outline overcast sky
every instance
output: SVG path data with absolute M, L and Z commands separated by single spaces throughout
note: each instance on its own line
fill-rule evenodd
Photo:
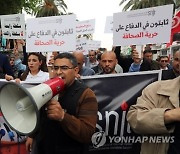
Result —
M 104 31 L 106 19 L 107 16 L 113 16 L 113 13 L 121 12 L 122 8 L 122 7 L 119 6 L 120 0 L 64 0 L 68 7 L 68 12 L 72 12 L 72 13 L 76 14 L 78 20 L 81 21 L 91 19 L 95 19 L 95 32 L 93 35 L 93 39 L 99 41 L 101 41 L 101 47 L 106 48 L 109 50 L 111 50 L 113 42 L 112 40 L 113 38 L 113 34 L 108 33 L 104 33 Z M 32 17 L 32 16 L 26 14 L 26 19 Z
M 91 19 L 96 19 L 96 23 L 95 32 L 93 35 L 93 39 L 96 40 L 101 41 L 101 46 L 109 49 L 110 50 L 112 46 L 112 40 L 113 34 L 109 34 L 105 33 L 104 35 L 104 30 L 106 18 L 108 16 L 113 16 L 113 13 L 120 12 L 122 10 L 120 6 L 119 7 L 120 0 L 64 0 L 68 7 L 68 11 L 71 12 L 72 12 L 77 15 L 77 19 L 80 21 Z

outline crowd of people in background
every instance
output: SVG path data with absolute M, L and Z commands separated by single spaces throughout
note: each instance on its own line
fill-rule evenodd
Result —
M 67 87 L 67 96 L 66 93 L 56 101 L 52 100 L 46 107 L 46 109 L 42 109 L 45 115 L 47 111 L 46 119 L 43 121 L 41 130 L 44 130 L 33 136 L 29 136 L 26 143 L 26 148 L 29 152 L 34 151 L 39 154 L 50 153 L 54 150 L 56 145 L 52 142 L 50 145 L 48 140 L 56 140 L 62 136 L 63 136 L 59 131 L 59 121 L 63 124 L 61 128 L 67 140 L 60 140 L 64 149 L 66 143 L 73 143 L 72 147 L 78 147 L 78 151 L 83 151 L 82 144 L 78 143 L 89 142 L 92 134 L 94 132 L 97 118 L 97 101 L 93 92 L 82 85 L 82 82 L 77 81 L 81 81 L 81 77 L 87 76 L 128 73 L 144 71 L 162 70 L 162 80 L 174 79 L 180 75 L 180 48 L 173 52 L 171 60 L 168 55 L 160 55 L 157 59 L 153 59 L 153 51 L 150 47 L 146 47 L 143 51 L 138 51 L 135 45 L 131 45 L 131 54 L 128 56 L 124 56 L 121 52 L 121 46 L 113 47 L 111 51 L 105 50 L 90 50 L 87 55 L 83 55 L 83 52 L 77 51 L 61 53 L 57 51 L 53 51 L 49 59 L 47 59 L 47 53 L 35 52 L 26 52 L 26 44 L 24 40 L 5 40 L 1 39 L 1 47 L 5 52 L 0 52 L 0 79 L 6 79 L 7 81 L 14 80 L 18 83 L 22 81 L 33 82 L 37 82 L 37 83 L 46 81 L 56 76 L 61 76 L 65 82 L 66 80 L 65 86 Z M 67 105 L 58 103 L 58 101 L 63 103 L 67 101 L 73 102 L 71 97 L 68 94 L 70 90 L 75 90 L 75 85 L 83 89 L 83 91 L 76 101 L 81 100 L 82 103 L 87 105 L 78 105 L 73 107 L 72 113 L 66 113 L 63 108 L 70 108 Z M 142 125 L 135 125 L 138 123 L 137 108 L 141 108 L 141 104 L 136 105 L 131 107 L 128 116 L 129 121 L 134 130 L 141 133 L 148 132 L 149 127 L 145 132 L 145 130 L 141 131 Z M 53 136 L 49 136 L 47 133 L 51 131 L 58 132 Z M 55 113 L 60 116 L 51 116 L 51 111 Z M 51 128 L 49 124 L 53 122 L 51 120 L 52 119 L 55 127 Z M 89 114 L 82 115 L 85 108 Z M 147 125 L 148 121 L 144 118 L 144 124 Z M 91 106 L 92 108 L 91 113 L 87 107 Z M 32 149 L 34 142 L 35 140 L 36 147 Z M 80 130 L 74 133 L 74 128 Z M 74 112 L 76 108 L 79 112 L 78 113 Z M 142 52 L 142 57 L 138 54 Z M 8 50 L 12 51 L 10 52 L 5 53 Z M 91 102 L 88 98 L 92 98 Z M 67 134 L 72 136 L 69 138 Z M 156 95 L 156 92 L 151 94 Z M 138 100 L 143 99 L 143 96 Z M 76 117 L 71 117 L 71 114 Z M 42 148 L 37 149 L 37 146 Z M 73 82 L 72 86 L 70 82 Z M 171 90 L 174 87 L 170 87 Z M 158 87 L 159 82 L 156 86 Z M 135 115 L 137 119 L 134 118 Z M 49 144 L 50 148 L 48 148 Z
M 153 51 L 149 46 L 144 49 L 142 58 L 138 52 L 135 45 L 131 45 L 131 55 L 127 56 L 122 55 L 120 46 L 113 47 L 111 51 L 103 50 L 105 51 L 97 50 L 90 50 L 87 55 L 83 55 L 82 51 L 73 51 L 72 53 L 76 58 L 78 62 L 79 72 L 79 76 L 76 77 L 80 79 L 80 76 L 87 76 L 105 74 L 121 73 L 134 72 L 144 71 L 163 70 L 163 75 L 162 79 L 166 79 L 168 74 L 171 78 L 179 75 L 179 55 L 180 49 L 174 52 L 171 60 L 168 55 L 159 55 L 158 59 L 153 60 Z M 1 49 L 13 51 L 9 54 L 2 54 L 0 51 L 0 78 L 3 79 L 9 80 L 24 81 L 29 81 L 30 77 L 33 80 L 34 77 L 40 80 L 45 81 L 50 78 L 52 73 L 53 59 L 60 52 L 52 52 L 51 58 L 47 63 L 46 58 L 47 53 L 34 53 L 26 52 L 25 41 L 23 40 L 8 40 L 1 38 Z M 47 76 L 47 72 L 49 72 L 49 76 Z M 6 46 L 3 45 L 6 44 Z

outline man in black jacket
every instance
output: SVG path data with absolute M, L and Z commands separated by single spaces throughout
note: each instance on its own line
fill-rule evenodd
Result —
M 64 82 L 65 87 L 63 92 L 59 94 L 58 101 L 54 99 L 50 100 L 41 110 L 41 115 L 39 127 L 38 131 L 29 138 L 27 139 L 26 146 L 27 150 L 31 150 L 32 146 L 32 140 L 36 141 L 36 144 L 33 144 L 35 150 L 37 154 L 84 154 L 86 147 L 91 140 L 91 137 L 95 131 L 97 119 L 97 114 L 98 106 L 96 98 L 94 92 L 89 88 L 81 82 L 75 79 L 79 70 L 77 60 L 72 54 L 68 53 L 60 53 L 55 59 L 53 68 L 54 76 L 60 76 Z
M 129 71 L 129 68 L 134 61 L 133 62 L 132 56 L 133 55 L 131 55 L 124 57 L 122 56 L 121 51 L 121 46 L 116 46 L 114 50 L 115 53 L 118 61 L 118 64 L 123 68 L 123 72 L 125 73 Z
M 144 71 L 159 70 L 160 68 L 160 67 L 158 63 L 158 62 L 153 60 L 153 53 L 151 49 L 146 49 L 148 50 L 144 50 L 143 55 L 143 61 L 140 67 L 140 71 Z

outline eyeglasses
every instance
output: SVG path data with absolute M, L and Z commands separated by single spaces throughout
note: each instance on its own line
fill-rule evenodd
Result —
M 53 66 L 53 68 L 56 72 L 57 71 L 60 69 L 61 71 L 65 71 L 70 69 L 74 69 L 74 67 L 70 67 L 65 65 L 61 66 Z
M 161 60 L 161 62 L 168 62 L 168 60 Z

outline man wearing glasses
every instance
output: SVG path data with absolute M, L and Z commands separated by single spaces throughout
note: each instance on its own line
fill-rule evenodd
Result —
M 160 56 L 159 60 L 160 68 L 160 69 L 165 70 L 167 70 L 171 68 L 169 64 L 169 61 L 168 56 Z
M 41 123 L 40 127 L 36 134 L 34 134 L 29 138 L 27 140 L 26 144 L 27 150 L 31 151 L 31 148 L 34 149 L 33 152 L 39 154 L 79 154 L 84 153 L 86 143 L 90 143 L 91 137 L 95 130 L 97 119 L 97 113 L 98 107 L 96 98 L 94 92 L 89 88 L 82 83 L 75 79 L 79 70 L 77 60 L 72 54 L 68 53 L 62 53 L 55 57 L 54 65 L 53 69 L 54 77 L 58 76 L 62 78 L 64 81 L 65 86 L 65 90 L 61 93 L 59 95 L 58 101 L 53 99 L 47 103 L 47 106 L 43 109 L 42 107 Z M 36 143 L 32 145 L 33 137 Z

